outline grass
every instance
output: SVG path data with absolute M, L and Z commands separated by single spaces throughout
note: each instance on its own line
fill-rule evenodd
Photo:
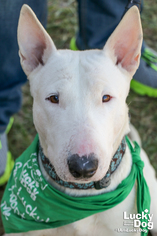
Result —
M 138 130 L 142 139 L 143 147 L 149 156 L 151 162 L 157 172 L 157 103 L 157 99 L 146 97 L 148 96 L 140 96 L 131 91 L 130 92 L 127 101 L 129 105 L 131 116 L 131 121 L 135 126 Z M 76 2 L 73 0 L 48 0 L 48 24 L 47 29 L 58 49 L 59 48 L 69 48 L 69 44 L 70 40 L 75 34 L 77 30 L 77 23 Z M 30 95 L 28 82 L 23 88 L 23 101 L 22 108 L 18 114 L 14 115 L 15 120 L 12 128 L 9 134 L 9 148 L 15 158 L 16 158 L 27 148 L 34 138 L 36 132 L 33 124 L 32 113 L 32 99 Z M 144 33 L 144 37 L 148 45 L 157 51 L 157 14 L 156 16 L 157 9 L 157 0 L 150 0 L 145 2 L 145 7 L 144 11 L 142 15 L 142 21 Z M 3 231 L 0 221 L 0 236 Z M 3 187 L 0 190 L 0 197 L 3 192 Z

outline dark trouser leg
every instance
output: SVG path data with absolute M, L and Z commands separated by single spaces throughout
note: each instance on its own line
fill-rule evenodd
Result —
M 26 77 L 22 69 L 20 64 L 20 60 L 18 55 L 17 34 L 17 28 L 20 11 L 21 8 L 24 3 L 28 4 L 35 12 L 37 16 L 43 25 L 46 26 L 47 16 L 47 0 L 2 0 L 0 2 L 0 140 L 2 144 L 2 149 L 0 149 L 0 176 L 3 174 L 6 166 L 7 148 L 7 141 L 5 131 L 8 124 L 11 116 L 19 110 L 21 106 L 21 97 L 22 99 L 21 91 L 21 87 L 26 81 Z
M 39 1 L 33 0 L 1 0 L 0 13 L 0 133 L 4 132 L 11 116 L 18 111 L 21 105 L 21 87 L 26 81 L 26 77 L 22 69 L 20 64 L 20 60 L 18 55 L 17 34 L 17 28 L 20 10 L 24 3 L 28 4 L 35 12 L 37 16 L 44 26 L 46 25 L 47 17 L 47 0 L 37 0 Z
M 77 36 L 76 43 L 79 49 L 81 50 L 97 48 L 102 49 L 105 44 L 107 40 L 113 31 L 119 23 L 124 12 L 126 6 L 129 0 L 77 0 L 78 4 L 78 12 L 79 26 L 79 30 Z

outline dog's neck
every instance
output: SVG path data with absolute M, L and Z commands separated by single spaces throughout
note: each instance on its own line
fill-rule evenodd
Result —
M 50 162 L 48 158 L 44 155 L 42 148 L 39 143 L 39 156 L 40 164 L 47 173 L 50 178 L 58 184 L 67 188 L 74 189 L 80 189 L 84 190 L 96 188 L 94 189 L 98 189 L 96 190 L 106 188 L 110 185 L 111 181 L 111 176 L 116 170 L 120 164 L 123 157 L 125 153 L 126 149 L 126 145 L 125 138 L 123 138 L 118 148 L 111 161 L 110 166 L 105 176 L 99 181 L 95 182 L 83 183 L 84 184 L 72 183 L 66 182 L 60 179 L 56 172 L 54 167 L 53 166 Z

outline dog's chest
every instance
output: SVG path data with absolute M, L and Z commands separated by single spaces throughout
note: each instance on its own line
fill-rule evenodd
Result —
M 131 212 L 136 212 L 135 199 L 135 187 L 134 187 L 129 195 L 123 202 L 111 209 L 106 211 L 89 217 L 79 221 L 71 225 L 73 227 L 77 230 L 76 231 L 74 235 L 79 236 L 85 236 L 89 235 L 93 236 L 97 235 L 102 236 L 106 235 L 110 235 L 114 236 L 115 235 L 119 235 L 118 230 L 118 229 L 122 229 L 127 228 L 122 224 L 124 224 L 123 213 L 124 211 Z M 126 235 L 128 235 L 127 231 Z M 123 235 L 125 236 L 125 232 Z
M 134 212 L 136 213 L 135 196 L 135 194 L 136 188 L 134 187 L 131 192 L 125 200 L 121 203 L 111 209 L 101 213 L 96 214 L 66 226 L 61 227 L 57 229 L 52 229 L 39 231 L 35 233 L 33 230 L 33 236 L 45 236 L 43 235 L 52 236 L 84 236 L 94 236 L 98 235 L 101 236 L 108 235 L 117 236 L 121 234 L 117 230 L 122 230 L 126 228 L 124 225 L 123 212 L 125 211 L 129 213 Z M 138 236 L 138 234 L 136 233 L 131 233 L 128 235 L 134 236 L 134 235 Z M 129 232 L 123 232 L 123 236 L 127 236 Z M 131 230 L 131 229 L 133 229 L 128 226 L 126 227 Z

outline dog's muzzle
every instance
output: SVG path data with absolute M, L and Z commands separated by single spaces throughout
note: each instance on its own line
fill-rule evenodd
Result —
M 83 190 L 95 188 L 96 189 L 100 189 L 105 188 L 109 186 L 111 182 L 111 176 L 119 166 L 123 157 L 125 153 L 126 148 L 126 144 L 125 137 L 124 137 L 110 163 L 110 166 L 106 174 L 101 180 L 96 182 L 82 183 L 83 184 L 72 182 L 67 182 L 60 179 L 56 172 L 54 167 L 50 162 L 48 158 L 44 155 L 42 148 L 39 143 L 39 159 L 40 159 L 45 170 L 50 177 L 58 184 L 67 188 L 76 189 L 81 189 Z M 73 176 L 75 175 L 75 178 L 82 178 L 86 176 L 86 178 L 92 177 L 95 173 L 98 167 L 98 161 L 94 155 L 90 154 L 88 157 L 90 156 L 90 161 L 91 162 L 87 163 L 87 156 L 83 156 L 82 158 L 78 158 L 77 154 L 70 156 L 68 161 L 69 161 L 68 165 L 70 171 Z M 75 165 L 72 160 L 74 157 L 75 161 L 76 159 L 80 159 L 79 167 L 76 167 L 76 163 Z

